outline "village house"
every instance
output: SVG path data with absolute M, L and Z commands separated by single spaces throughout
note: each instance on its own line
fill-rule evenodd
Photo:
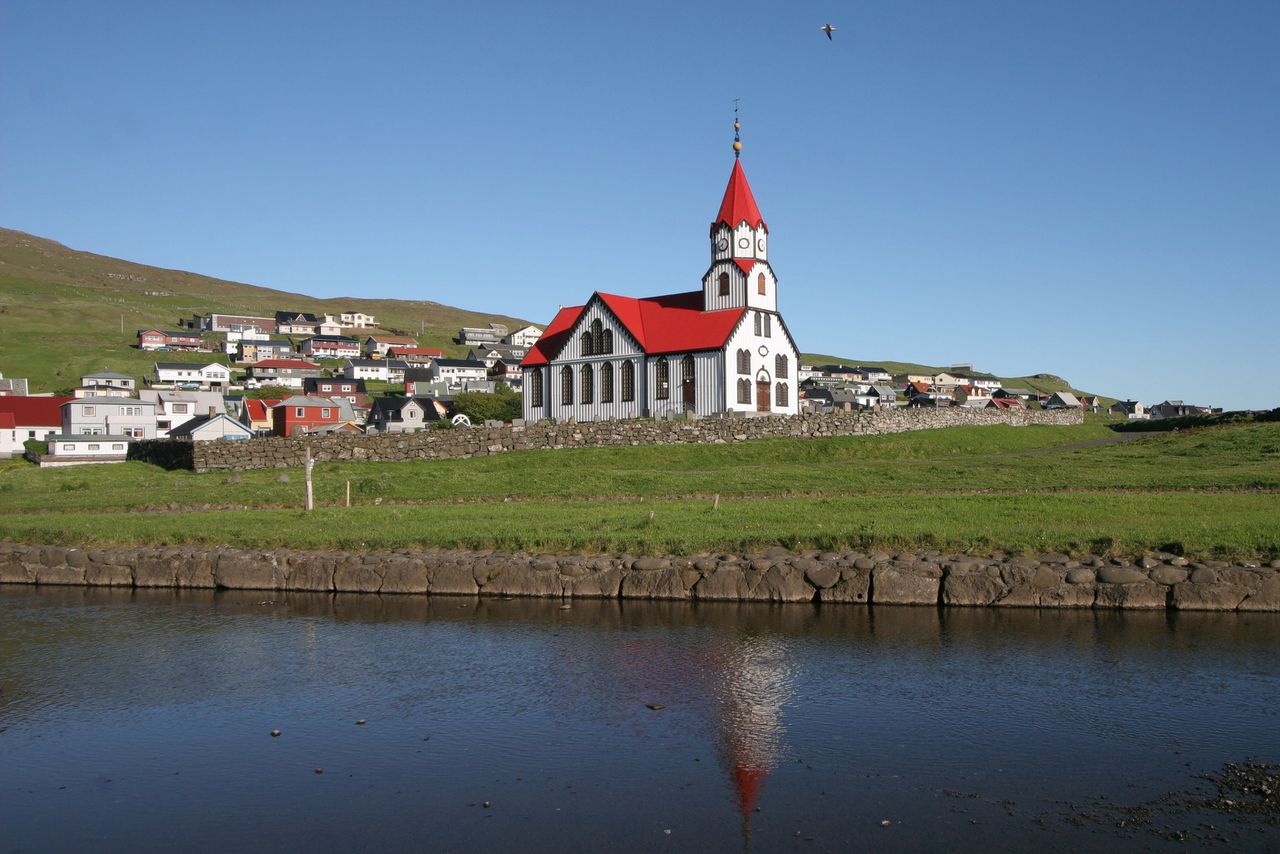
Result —
M 253 438 L 254 432 L 249 427 L 224 413 L 200 415 L 169 431 L 169 438 L 196 442 L 221 440 L 238 441 Z
M 535 326 L 525 326 L 508 334 L 502 339 L 502 343 L 512 347 L 522 348 L 526 350 L 532 347 L 544 332 L 539 328 Z
M 60 467 L 77 465 L 121 463 L 127 461 L 127 449 L 132 437 L 121 435 L 99 434 L 53 434 L 47 440 L 48 452 L 40 456 L 39 468 Z
M 28 380 L 25 378 L 4 378 L 2 373 L 0 373 L 0 397 L 5 396 L 26 396 L 28 393 Z
M 418 342 L 415 338 L 403 336 L 380 336 L 369 336 L 364 343 L 365 354 L 370 357 L 383 357 L 387 355 L 388 350 L 394 347 L 415 348 Z M 355 356 L 360 355 L 356 352 Z
M 0 397 L 0 455 L 19 455 L 23 453 L 25 442 L 29 440 L 44 441 L 49 435 L 59 433 L 62 428 L 62 405 L 73 398 L 61 396 L 39 397 L 17 396 Z
M 346 311 L 339 313 L 338 318 L 344 328 L 357 328 L 359 329 L 377 327 L 377 321 L 375 317 L 358 311 Z
M 449 399 L 451 394 L 447 383 L 439 382 L 432 379 L 432 372 L 428 369 L 415 369 L 411 368 L 406 371 L 404 386 L 405 395 L 411 397 L 425 397 Z
M 78 398 L 99 396 L 104 397 L 130 398 L 138 396 L 135 392 L 126 389 L 106 387 L 89 387 L 79 386 L 71 389 L 72 396 Z
M 250 316 L 216 313 L 203 315 L 194 315 L 191 321 L 180 324 L 190 328 L 211 332 L 219 332 L 243 334 L 248 333 L 268 334 L 276 330 L 276 320 L 270 317 Z
M 1072 393 L 1064 391 L 1059 391 L 1051 394 L 1048 398 L 1043 401 L 1042 405 L 1044 409 L 1079 409 L 1083 408 L 1081 402 Z
M 286 358 L 294 353 L 291 342 L 282 340 L 242 340 L 235 343 L 235 357 L 237 362 L 244 363 L 254 363 L 265 360 L 277 360 Z
M 280 399 L 260 399 L 244 398 L 240 401 L 236 419 L 256 434 L 270 433 L 274 425 L 274 419 L 272 413 L 272 408 L 283 401 Z
M 293 436 L 314 432 L 320 428 L 335 426 L 342 422 L 341 411 L 336 403 L 326 398 L 307 396 L 293 396 L 282 401 L 272 409 L 273 424 L 272 431 L 275 436 Z
M 467 359 L 483 362 L 487 370 L 492 368 L 500 360 L 512 361 L 518 363 L 528 354 L 528 348 L 486 344 L 474 348 L 468 353 Z
M 387 350 L 386 358 L 402 361 L 410 368 L 426 368 L 430 366 L 431 359 L 444 357 L 444 351 L 439 348 L 419 347 L 392 347 Z
M 395 433 L 417 432 L 424 429 L 432 422 L 441 420 L 445 414 L 444 404 L 428 398 L 404 397 L 379 397 L 374 400 L 368 416 L 368 432 Z
M 361 380 L 386 382 L 396 384 L 404 381 L 404 376 L 408 366 L 402 361 L 390 359 L 346 359 L 343 365 L 343 375 L 348 378 Z
M 458 336 L 454 338 L 454 343 L 463 345 L 472 346 L 483 344 L 499 344 L 508 334 L 508 329 L 504 324 L 491 323 L 486 327 L 464 327 L 460 329 Z
M 1105 409 L 1101 397 L 1094 395 L 1082 395 L 1078 398 L 1083 409 L 1089 412 L 1096 413 L 1100 413 Z
M 432 361 L 430 369 L 433 381 L 446 383 L 451 389 L 461 389 L 466 382 L 484 382 L 487 377 L 487 369 L 484 363 L 477 360 L 437 358 Z
M 195 351 L 202 348 L 202 338 L 199 332 L 168 331 L 153 329 L 144 329 L 137 332 L 139 349 L 148 351 L 163 350 L 174 350 Z
M 137 378 L 129 375 L 107 371 L 101 371 L 79 377 L 81 388 L 104 391 L 110 389 L 123 390 L 131 393 L 137 390 Z
M 317 364 L 303 360 L 277 359 L 267 359 L 256 362 L 247 368 L 248 375 L 258 386 L 277 386 L 301 390 L 304 378 L 321 376 L 322 368 Z
M 354 358 L 360 356 L 360 342 L 356 339 L 339 335 L 317 335 L 305 339 L 299 346 L 300 353 L 313 358 L 336 359 Z
M 68 436 L 114 436 L 132 439 L 156 439 L 156 405 L 149 401 L 126 398 L 89 397 L 66 400 L 61 405 L 61 433 Z
M 489 376 L 493 381 L 505 383 L 513 388 L 518 390 L 522 387 L 523 373 L 519 360 L 500 359 L 491 366 L 488 372 Z
M 365 405 L 369 400 L 364 379 L 354 379 L 343 377 L 309 377 L 304 379 L 302 387 L 305 396 L 321 396 L 333 399 L 345 399 L 356 405 Z
M 1148 411 L 1151 419 L 1163 419 L 1198 414 L 1207 414 L 1213 411 L 1211 407 L 1186 404 L 1181 400 L 1167 400 L 1149 407 Z
M 157 362 L 154 366 L 154 384 L 160 385 L 169 384 L 184 387 L 211 389 L 225 388 L 230 385 L 230 370 L 227 366 L 216 363 L 207 363 Z
M 1027 409 L 1026 403 L 1020 398 L 1015 396 L 1005 397 L 997 397 L 993 395 L 987 404 L 985 408 L 1004 411 L 1025 410 Z
M 800 408 L 795 376 L 799 352 L 778 310 L 777 280 L 768 259 L 769 233 L 737 155 L 742 147 L 735 141 L 735 159 L 718 213 L 708 229 L 711 260 L 700 290 L 638 299 L 596 291 L 583 305 L 561 309 L 522 362 L 525 420 L 549 419 L 582 421 L 671 416 L 687 413 L 706 416 L 723 412 L 797 414 Z
M 994 390 L 991 396 L 994 398 L 1007 398 L 1016 397 L 1024 402 L 1029 402 L 1033 400 L 1038 400 L 1038 394 L 1028 389 L 1018 388 L 1009 388 L 1001 387 Z
M 1150 416 L 1146 408 L 1141 402 L 1134 400 L 1125 400 L 1123 401 L 1117 401 L 1107 410 L 1112 414 L 1123 414 L 1130 420 L 1148 420 Z
M 179 427 L 197 416 L 224 412 L 226 408 L 225 400 L 222 394 L 216 391 L 173 391 L 145 389 L 138 394 L 141 400 L 155 404 L 155 414 L 156 438 L 167 438 L 172 429 Z
M 329 314 L 318 316 L 313 313 L 280 311 L 275 314 L 276 333 L 286 335 L 341 335 L 342 325 L 333 315 Z

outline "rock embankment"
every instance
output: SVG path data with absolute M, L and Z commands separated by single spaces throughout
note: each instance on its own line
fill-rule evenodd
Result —
M 1161 553 L 1134 561 L 1091 557 L 1076 560 L 1064 555 L 978 557 L 932 553 L 794 553 L 778 547 L 757 554 L 692 557 L 565 556 L 479 551 L 383 551 L 366 553 L 181 547 L 80 549 L 55 546 L 0 544 L 0 583 L 142 587 L 209 588 L 397 594 L 843 603 L 898 605 L 1250 611 L 1280 611 L 1280 563 L 1196 561 Z

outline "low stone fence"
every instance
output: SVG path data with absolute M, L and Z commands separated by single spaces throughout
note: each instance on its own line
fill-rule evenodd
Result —
M 1082 410 L 1016 411 L 979 410 L 958 407 L 939 409 L 886 409 L 794 416 L 692 418 L 672 420 L 643 419 L 579 423 L 542 421 L 531 424 L 434 430 L 405 434 L 347 434 L 194 443 L 160 440 L 131 444 L 130 456 L 170 468 L 188 468 L 197 471 L 235 471 L 303 465 L 308 447 L 316 461 L 402 461 L 418 459 L 454 459 L 525 450 L 667 444 L 722 444 L 774 437 L 821 437 L 882 434 L 965 425 L 1079 424 L 1084 420 Z
M 1079 560 L 1060 555 L 979 558 L 931 553 L 794 553 L 779 547 L 758 554 L 687 558 L 537 555 L 517 553 L 446 551 L 387 551 L 362 553 L 279 550 L 269 552 L 226 548 L 137 548 L 81 549 L 0 543 L 0 583 L 168 588 L 215 588 L 290 591 L 487 596 L 844 603 L 896 605 L 1251 611 L 1280 611 L 1280 561 L 1229 564 L 1215 561 L 1191 562 L 1167 553 L 1130 561 L 1091 557 Z

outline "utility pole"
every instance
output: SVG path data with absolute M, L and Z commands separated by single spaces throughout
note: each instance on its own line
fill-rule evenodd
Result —
M 307 512 L 311 512 L 314 506 L 313 495 L 312 473 L 314 465 L 314 461 L 311 454 L 310 446 L 308 445 L 306 453 L 305 470 L 306 497 L 305 502 L 305 508 Z

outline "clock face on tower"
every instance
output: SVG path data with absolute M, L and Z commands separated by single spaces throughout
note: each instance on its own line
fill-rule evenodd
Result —
M 726 251 L 729 247 L 729 243 L 727 239 L 723 237 L 720 237 L 716 244 L 717 251 L 722 252 Z
M 759 252 L 764 252 L 766 247 L 765 238 L 761 237 L 757 240 L 757 248 Z
M 740 238 L 738 244 L 741 249 L 747 249 L 751 247 L 751 242 L 749 238 L 745 237 Z

